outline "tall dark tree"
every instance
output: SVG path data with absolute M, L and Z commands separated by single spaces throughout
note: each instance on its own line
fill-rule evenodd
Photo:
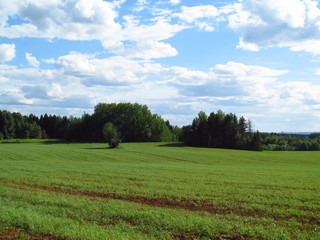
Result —
M 0 111 L 0 133 L 4 139 L 9 139 L 14 137 L 15 133 L 15 124 L 14 119 L 11 113 L 7 111 Z
M 212 112 L 208 117 L 204 112 L 200 112 L 198 115 L 193 121 L 191 126 L 187 126 L 182 129 L 183 133 L 183 140 L 185 144 L 193 146 L 210 147 L 226 148 L 241 149 L 250 149 L 259 150 L 261 147 L 261 139 L 259 133 L 253 134 L 249 132 L 249 128 L 244 117 L 240 117 L 240 120 L 234 113 L 226 114 L 220 110 L 216 113 Z

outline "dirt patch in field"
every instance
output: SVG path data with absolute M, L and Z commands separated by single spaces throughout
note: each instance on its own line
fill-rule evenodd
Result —
M 249 240 L 251 239 L 246 237 L 240 236 L 238 236 L 230 234 L 220 234 L 216 236 L 208 237 L 210 236 L 202 236 L 198 233 L 194 232 L 176 232 L 178 233 L 174 233 L 172 237 L 173 239 L 174 240 L 186 240 L 199 239 L 203 238 L 213 240 Z
M 8 230 L 0 231 L 0 240 L 37 240 L 62 240 L 60 237 L 60 239 L 52 237 L 53 236 L 32 236 L 20 231 L 14 230 L 10 229 L 12 230 Z
M 7 230 L 5 231 L 0 231 L 0 240 L 6 240 L 17 239 L 18 232 L 11 230 Z

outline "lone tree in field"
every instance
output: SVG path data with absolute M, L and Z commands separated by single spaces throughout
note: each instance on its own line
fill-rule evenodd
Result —
M 117 128 L 110 122 L 109 122 L 104 125 L 102 130 L 104 138 L 108 144 L 109 144 L 110 148 L 114 148 L 118 147 L 121 142 Z

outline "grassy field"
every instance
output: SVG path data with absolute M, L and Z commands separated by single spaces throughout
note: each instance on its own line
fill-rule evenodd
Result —
M 105 144 L 82 144 L 36 143 L 0 143 L 0 239 L 320 239 L 320 152 L 257 152 L 183 147 L 176 145 L 153 143 L 138 143 L 122 144 L 122 149 L 107 149 Z

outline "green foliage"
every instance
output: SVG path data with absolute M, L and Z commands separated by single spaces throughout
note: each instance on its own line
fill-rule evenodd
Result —
M 192 125 L 183 127 L 182 132 L 182 138 L 185 144 L 191 146 L 205 147 L 226 148 L 235 149 L 258 150 L 262 150 L 261 141 L 261 137 L 259 132 L 253 133 L 252 130 L 251 122 L 243 117 L 241 117 L 239 121 L 237 116 L 233 114 L 226 114 L 220 110 L 216 113 L 212 112 L 208 117 L 203 111 L 199 112 L 198 117 L 193 120 Z
M 110 122 L 109 122 L 104 125 L 102 130 L 104 138 L 108 144 L 109 144 L 110 148 L 114 148 L 118 147 L 121 142 L 119 135 L 119 133 L 116 127 Z
M 301 151 L 319 151 L 320 149 L 320 138 L 317 137 L 317 134 L 313 134 L 309 136 L 303 135 L 281 134 L 270 133 L 265 133 L 263 134 L 262 135 L 262 139 L 261 143 L 264 150 L 281 151 L 294 151 L 292 150 Z
M 23 116 L 19 113 L 13 113 L 6 111 L 0 111 L 0 131 L 3 139 L 11 139 L 15 138 L 20 139 L 37 138 L 41 138 L 46 135 L 44 131 L 39 124 L 39 119 L 35 116 L 31 114 L 28 116 Z
M 171 126 L 169 122 L 165 122 L 160 116 L 151 113 L 147 106 L 144 105 L 127 103 L 111 104 L 101 103 L 95 106 L 93 115 L 84 113 L 81 118 L 69 117 L 70 118 L 45 114 L 38 117 L 32 114 L 28 116 L 23 116 L 19 113 L 12 113 L 5 111 L 0 111 L 0 129 L 3 139 L 18 138 L 18 139 L 35 138 L 63 139 L 68 141 L 101 142 L 105 139 L 101 130 L 106 122 L 111 122 L 116 125 L 123 141 L 128 142 L 163 141 L 173 141 L 179 139 L 179 128 Z
M 129 142 L 162 141 L 170 141 L 173 139 L 173 135 L 165 122 L 160 116 L 151 113 L 149 109 L 144 105 L 127 103 L 111 104 L 101 103 L 97 105 L 96 104 L 92 118 L 96 126 L 103 126 L 103 124 L 107 122 L 111 122 L 115 124 L 120 132 L 121 132 L 122 141 Z
M 0 144 L 1 159 L 0 198 L 0 235 L 3 229 L 16 229 L 33 239 L 72 239 L 236 239 L 320 239 L 320 212 L 319 202 L 320 196 L 319 175 L 320 169 L 319 152 L 260 152 L 188 147 L 150 143 L 124 143 L 122 151 L 105 150 L 105 144 L 58 144 L 31 143 L 11 144 Z

